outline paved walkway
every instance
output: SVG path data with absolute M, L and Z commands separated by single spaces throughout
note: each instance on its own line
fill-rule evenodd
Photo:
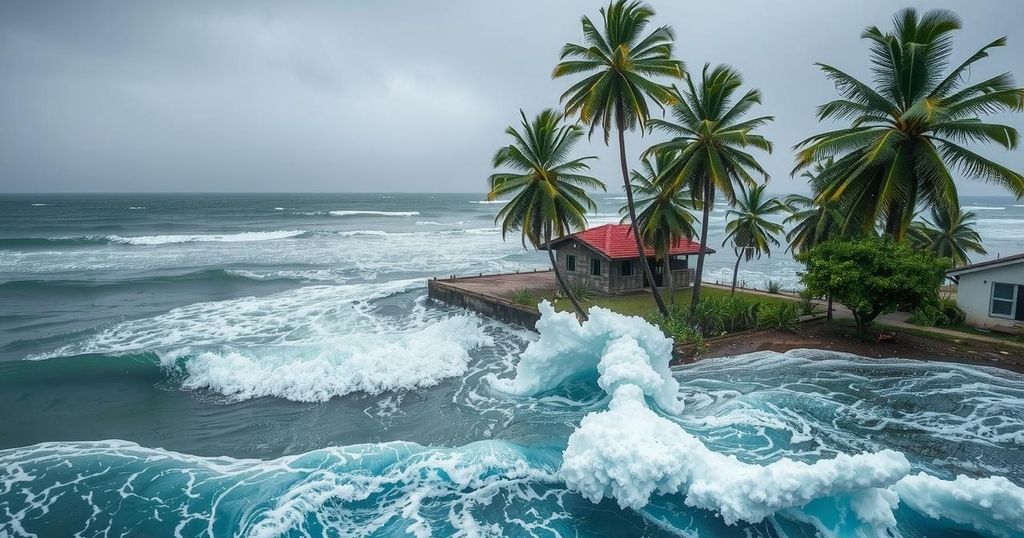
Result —
M 453 280 L 439 278 L 438 280 L 448 286 L 482 295 L 509 299 L 516 290 L 524 288 L 538 294 L 552 293 L 558 288 L 554 273 L 550 270 L 543 271 L 477 276 L 458 276 Z
M 970 340 L 1024 349 L 1024 342 L 1018 342 L 1011 339 L 969 333 L 961 331 L 939 327 L 932 327 L 916 325 L 908 322 L 911 313 L 905 312 L 893 312 L 893 313 L 882 315 L 877 318 L 876 322 L 887 326 L 923 332 L 966 340 Z

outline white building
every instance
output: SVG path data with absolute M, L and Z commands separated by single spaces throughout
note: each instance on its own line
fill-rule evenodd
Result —
M 1013 330 L 1024 330 L 1024 253 L 959 267 L 949 271 L 948 275 L 957 280 L 957 302 L 966 314 L 966 323 L 976 327 Z

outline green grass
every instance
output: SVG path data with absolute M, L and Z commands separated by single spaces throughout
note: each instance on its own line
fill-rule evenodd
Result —
M 596 295 L 589 301 L 580 301 L 585 308 L 592 306 L 600 306 L 624 315 L 644 315 L 656 311 L 657 307 L 650 292 L 646 291 L 621 295 L 606 296 Z M 769 296 L 747 293 L 737 290 L 735 294 L 769 304 L 790 303 L 798 301 L 798 299 L 784 296 Z M 692 287 L 675 291 L 675 300 L 677 305 L 684 306 L 689 305 L 692 295 Z M 703 287 L 701 291 L 702 297 L 718 296 L 723 297 L 730 295 L 729 290 L 707 287 Z M 556 310 L 565 311 L 572 311 L 571 302 L 564 298 L 555 303 Z M 551 294 L 539 298 L 552 300 Z M 664 300 L 668 301 L 667 295 Z

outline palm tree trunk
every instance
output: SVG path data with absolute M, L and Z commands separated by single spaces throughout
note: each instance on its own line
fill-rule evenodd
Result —
M 666 283 L 668 294 L 670 298 L 670 304 L 675 305 L 673 278 L 671 270 L 671 259 L 669 254 L 671 245 L 671 239 L 668 245 L 666 245 L 664 260 L 664 269 L 665 273 L 663 277 L 663 283 Z M 667 284 L 665 281 L 667 278 Z
M 734 294 L 737 284 L 738 271 L 738 267 L 742 258 L 744 251 L 743 249 L 739 249 L 736 262 L 734 266 L 734 275 L 732 281 L 731 294 Z
M 833 319 L 833 299 L 831 294 L 827 296 L 827 314 L 826 319 L 830 321 Z
M 693 291 L 690 308 L 693 312 L 699 303 L 705 254 L 704 246 L 707 241 L 707 236 L 711 201 L 713 201 L 713 195 L 709 182 L 705 182 L 703 197 L 703 209 L 700 240 L 700 249 L 697 260 L 697 266 L 695 272 L 695 280 L 693 284 Z
M 656 286 L 650 266 L 644 254 L 645 249 L 637 227 L 637 223 L 631 185 L 629 179 L 625 150 L 624 131 L 624 118 L 622 109 L 621 99 L 616 106 L 616 114 L 621 170 L 627 202 L 628 212 L 630 219 L 630 224 L 638 251 L 641 265 L 650 287 L 653 297 L 662 316 L 667 316 L 669 312 Z
M 551 236 L 550 229 L 545 229 L 545 240 L 549 246 L 547 250 L 550 262 L 552 266 L 558 284 L 564 294 L 568 297 L 574 308 L 579 318 L 583 321 L 588 321 L 588 316 L 574 295 L 566 284 L 556 261 L 553 250 L 550 247 Z

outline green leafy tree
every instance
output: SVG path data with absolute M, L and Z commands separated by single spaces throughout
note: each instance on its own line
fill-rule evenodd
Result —
M 808 292 L 818 296 L 829 295 L 851 310 L 859 330 L 865 335 L 872 321 L 880 314 L 894 310 L 899 305 L 915 306 L 938 297 L 938 291 L 946 271 L 950 266 L 949 260 L 937 257 L 930 253 L 916 250 L 907 244 L 895 242 L 889 238 L 866 237 L 852 240 L 837 239 L 824 242 L 795 256 L 806 268 L 800 276 Z
M 700 243 L 706 246 L 710 212 L 713 208 L 717 192 L 723 193 L 730 204 L 734 203 L 736 186 L 742 183 L 752 188 L 758 183 L 752 175 L 757 174 L 766 182 L 770 176 L 746 149 L 755 148 L 771 153 L 772 143 L 755 131 L 773 119 L 769 116 L 743 119 L 753 106 L 761 103 L 761 93 L 754 88 L 737 97 L 736 93 L 742 85 L 742 76 L 734 69 L 723 64 L 712 69 L 705 64 L 699 83 L 695 86 L 690 78 L 686 78 L 686 89 L 671 110 L 674 121 L 651 119 L 651 128 L 662 131 L 674 137 L 669 141 L 655 145 L 648 149 L 648 153 L 673 152 L 674 157 L 663 173 L 686 187 L 700 203 L 702 213 Z M 691 307 L 696 308 L 699 303 L 705 255 L 702 250 L 698 255 Z
M 949 10 L 931 10 L 920 16 L 912 7 L 895 14 L 893 30 L 886 32 L 870 26 L 861 35 L 870 42 L 873 84 L 865 83 L 830 65 L 817 64 L 834 84 L 841 97 L 818 107 L 818 120 L 850 120 L 850 126 L 817 134 L 797 144 L 798 153 L 794 173 L 827 158 L 836 158 L 818 176 L 817 201 L 822 204 L 841 201 L 847 216 L 843 225 L 871 232 L 880 222 L 885 233 L 902 241 L 919 205 L 948 208 L 960 205 L 951 169 L 957 169 L 965 178 L 999 184 L 1018 197 L 1024 196 L 1024 176 L 965 147 L 969 143 L 994 143 L 1013 150 L 1018 145 L 1018 134 L 1015 128 L 982 120 L 981 116 L 1024 109 L 1024 88 L 1017 87 L 1011 74 L 1005 73 L 967 84 L 976 63 L 988 56 L 990 50 L 1006 44 L 1005 37 L 994 40 L 948 71 L 953 45 L 952 32 L 961 28 L 961 20 Z
M 975 213 L 971 211 L 962 211 L 959 207 L 945 208 L 933 207 L 931 211 L 931 219 L 914 220 L 908 232 L 908 241 L 916 248 L 927 250 L 940 257 L 950 258 L 954 267 L 969 264 L 968 251 L 983 255 L 987 253 L 982 244 L 980 236 L 974 228 Z
M 548 108 L 539 114 L 530 123 L 521 110 L 521 131 L 509 125 L 505 130 L 514 142 L 498 150 L 492 159 L 494 168 L 505 168 L 489 176 L 490 189 L 488 199 L 493 200 L 505 195 L 512 195 L 510 201 L 498 212 L 495 221 L 500 221 L 503 239 L 509 231 L 521 231 L 524 248 L 528 242 L 537 248 L 553 239 L 586 227 L 586 214 L 597 207 L 586 189 L 606 190 L 604 184 L 596 178 L 584 174 L 590 170 L 586 161 L 597 157 L 568 158 L 573 147 L 583 135 L 581 127 L 561 123 L 564 115 Z M 564 280 L 551 248 L 547 248 L 549 259 L 562 292 L 569 298 L 581 319 L 587 319 L 586 313 Z
M 662 26 L 645 35 L 645 31 L 654 15 L 653 9 L 636 1 L 616 0 L 600 10 L 603 25 L 599 28 L 586 16 L 582 16 L 583 44 L 568 43 L 562 48 L 561 59 L 551 75 L 555 78 L 572 75 L 585 74 L 583 79 L 573 84 L 562 96 L 567 114 L 576 116 L 593 131 L 600 127 L 607 145 L 613 128 L 617 131 L 621 171 L 633 235 L 639 252 L 643 252 L 642 238 L 637 229 L 634 203 L 627 165 L 624 132 L 639 127 L 644 131 L 650 119 L 649 100 L 658 105 L 672 103 L 676 97 L 669 87 L 657 83 L 649 77 L 683 78 L 685 64 L 672 58 L 674 35 L 670 27 Z M 651 285 L 651 292 L 662 314 L 667 314 L 667 309 L 656 287 Z M 653 275 L 645 257 L 640 256 L 641 266 L 649 282 L 653 282 Z
M 672 152 L 662 152 L 652 158 L 648 156 L 642 159 L 642 171 L 633 170 L 631 176 L 633 190 L 637 197 L 635 201 L 637 207 L 636 222 L 645 244 L 654 248 L 657 256 L 663 263 L 663 281 L 666 285 L 670 300 L 674 305 L 675 301 L 671 272 L 671 262 L 670 257 L 671 245 L 683 238 L 691 238 L 696 235 L 695 218 L 689 209 L 694 207 L 694 202 L 683 187 L 666 176 L 660 173 L 673 157 Z M 620 208 L 620 213 L 628 212 L 628 206 Z
M 788 208 L 776 198 L 765 194 L 766 185 L 758 185 L 748 190 L 741 185 L 735 204 L 727 213 L 726 237 L 722 245 L 731 241 L 737 255 L 732 282 L 731 293 L 735 293 L 739 263 L 744 257 L 748 262 L 755 257 L 759 258 L 763 255 L 771 256 L 771 246 L 780 246 L 776 236 L 782 234 L 784 230 L 783 225 L 768 219 L 788 212 Z

